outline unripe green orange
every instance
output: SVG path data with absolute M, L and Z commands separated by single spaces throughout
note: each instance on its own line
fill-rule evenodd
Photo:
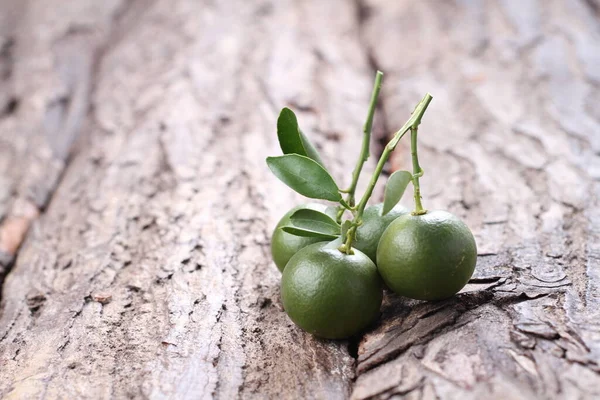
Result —
M 384 231 L 395 219 L 404 214 L 409 213 L 407 209 L 400 205 L 396 206 L 385 215 L 381 215 L 384 203 L 380 203 L 366 208 L 363 215 L 362 224 L 358 227 L 353 245 L 352 246 L 366 254 L 375 263 L 377 263 L 376 258 L 378 243 Z
M 309 209 L 327 213 L 331 216 L 335 217 L 334 212 L 331 207 L 322 204 L 314 203 L 309 203 L 294 207 L 285 214 L 278 223 L 273 232 L 271 242 L 271 251 L 272 257 L 278 269 L 282 272 L 290 258 L 299 250 L 311 244 L 323 241 L 325 239 L 310 237 L 301 237 L 285 232 L 280 228 L 284 226 L 291 225 L 290 216 L 299 209 Z
M 446 211 L 429 211 L 423 215 L 403 215 L 392 222 L 382 235 L 377 249 L 377 265 L 379 272 L 387 286 L 399 295 L 422 300 L 438 300 L 450 297 L 462 289 L 473 274 L 477 259 L 476 243 L 470 230 L 459 218 Z
M 337 240 L 331 243 L 324 242 L 310 245 L 300 250 L 291 258 L 283 272 L 281 287 L 281 295 L 284 308 L 290 318 L 302 329 L 317 336 L 330 339 L 343 339 L 354 335 L 362 331 L 378 317 L 382 299 L 382 290 L 381 279 L 373 262 L 363 253 L 356 249 L 351 256 L 337 250 L 342 241 Z

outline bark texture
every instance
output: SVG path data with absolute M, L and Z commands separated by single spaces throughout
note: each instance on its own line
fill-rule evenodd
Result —
M 31 223 L 46 206 L 63 173 L 69 153 L 88 111 L 94 59 L 98 51 L 106 40 L 113 15 L 118 12 L 120 4 L 117 0 L 98 5 L 91 1 L 71 2 L 44 2 L 0 0 L 0 280 L 4 275 L 5 270 L 13 263 L 15 255 Z
M 600 396 L 600 227 L 600 91 L 600 11 L 594 0 L 456 1 L 195 1 L 0 0 L 0 276 L 5 275 L 0 308 L 0 398 L 349 398 L 499 398 L 595 398 Z M 263 158 L 279 153 L 274 134 L 278 108 L 292 106 L 338 181 L 348 182 L 376 67 L 386 72 L 375 134 L 381 138 L 401 125 L 426 90 L 435 96 L 420 131 L 423 196 L 425 207 L 447 209 L 464 218 L 475 233 L 480 251 L 476 275 L 461 295 L 439 303 L 414 302 L 387 294 L 379 324 L 352 342 L 323 341 L 303 333 L 288 320 L 279 301 L 279 273 L 270 260 L 269 241 L 272 227 L 286 210 L 301 200 L 270 175 Z M 408 140 L 398 148 L 390 168 L 409 168 Z
M 600 335 L 598 317 L 600 275 L 599 244 L 600 115 L 597 108 L 600 79 L 600 18 L 593 2 L 570 1 L 478 2 L 390 2 L 373 0 L 363 4 L 367 16 L 365 30 L 377 67 L 388 72 L 384 89 L 384 106 L 387 126 L 398 126 L 404 118 L 396 111 L 409 108 L 419 94 L 429 89 L 435 97 L 420 131 L 420 160 L 426 171 L 421 181 L 425 207 L 448 209 L 463 218 L 475 233 L 480 253 L 475 276 L 462 295 L 447 301 L 428 305 L 388 296 L 381 325 L 364 337 L 360 343 L 354 399 L 402 396 L 409 398 L 486 398 L 509 399 L 550 398 L 595 398 L 600 396 Z M 395 154 L 394 168 L 409 168 L 408 148 Z M 403 49 L 399 59 L 396 48 Z

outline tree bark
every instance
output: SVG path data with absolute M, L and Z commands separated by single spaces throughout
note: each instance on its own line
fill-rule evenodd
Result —
M 463 218 L 476 234 L 479 256 L 476 274 L 461 296 L 439 303 L 412 302 L 392 296 L 387 297 L 381 325 L 365 336 L 360 343 L 354 399 L 400 397 L 414 398 L 486 398 L 509 399 L 550 398 L 597 398 L 600 394 L 600 337 L 598 333 L 599 237 L 600 117 L 597 110 L 600 58 L 599 13 L 592 3 L 583 1 L 515 2 L 390 2 L 373 0 L 364 4 L 367 15 L 365 31 L 377 67 L 388 72 L 383 90 L 386 126 L 399 126 L 405 117 L 396 111 L 406 109 L 427 89 L 435 96 L 420 131 L 420 161 L 426 171 L 421 184 L 426 208 L 447 209 Z M 410 168 L 406 141 L 393 161 L 394 168 Z
M 0 0 L 0 276 L 5 275 L 0 308 L 0 398 L 355 398 L 594 398 L 600 395 L 599 265 L 600 255 L 600 115 L 597 108 L 600 79 L 600 14 L 593 0 L 509 1 L 470 2 L 404 1 L 191 1 Z M 426 90 L 435 96 L 420 130 L 423 204 L 429 209 L 447 209 L 463 218 L 475 233 L 480 253 L 475 276 L 461 295 L 436 303 L 409 301 L 387 292 L 380 321 L 361 337 L 348 341 L 321 341 L 301 331 L 285 316 L 279 297 L 280 274 L 269 258 L 270 231 L 285 211 L 303 200 L 271 176 L 263 159 L 280 152 L 274 137 L 278 109 L 288 105 L 297 112 L 302 128 L 317 145 L 338 182 L 347 182 L 357 156 L 374 70 L 386 72 L 372 148 L 402 124 Z M 409 168 L 408 142 L 400 143 L 389 169 Z

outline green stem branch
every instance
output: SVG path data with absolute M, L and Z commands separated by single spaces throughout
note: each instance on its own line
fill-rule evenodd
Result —
M 413 174 L 412 179 L 414 191 L 414 196 L 415 210 L 411 213 L 414 215 L 422 215 L 428 212 L 422 207 L 421 198 L 419 178 L 423 175 L 424 172 L 420 166 L 418 160 L 417 139 L 418 127 L 411 127 L 411 153 L 413 170 Z
M 362 223 L 362 216 L 368 201 L 372 194 L 378 179 L 389 157 L 407 131 L 416 129 L 421 122 L 422 117 L 431 101 L 432 97 L 428 92 L 416 107 L 408 121 L 395 133 L 393 138 L 386 145 L 373 174 L 366 190 L 357 207 L 356 213 L 353 222 L 353 226 L 348 230 L 345 243 L 340 247 L 340 251 L 351 254 L 352 250 L 351 246 L 354 239 L 357 227 Z
M 381 71 L 377 71 L 369 106 L 367 118 L 363 128 L 363 137 L 361 151 L 355 167 L 352 174 L 352 179 L 350 187 L 345 191 L 347 194 L 346 201 L 352 208 L 355 204 L 355 193 L 357 185 L 364 163 L 368 160 L 370 152 L 370 142 L 374 115 L 378 98 L 380 91 L 382 82 L 383 74 Z M 341 219 L 344 211 L 343 207 L 338 207 L 337 222 L 341 224 Z

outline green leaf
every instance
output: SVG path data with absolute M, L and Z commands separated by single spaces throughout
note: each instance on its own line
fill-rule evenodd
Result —
M 339 235 L 341 228 L 339 224 L 328 215 L 315 210 L 307 209 L 300 209 L 290 216 L 291 223 L 294 227 L 335 235 Z
M 280 145 L 281 148 L 284 154 L 294 154 L 306 155 L 303 144 L 300 139 L 297 119 L 294 112 L 288 108 L 283 108 L 281 111 L 277 121 L 277 133 Z
M 297 118 L 293 111 L 288 108 L 283 108 L 280 113 L 277 123 L 277 133 L 280 146 L 284 154 L 299 154 L 311 158 L 319 164 L 323 166 L 323 163 L 317 151 L 300 129 L 298 125 Z
M 269 157 L 265 160 L 272 172 L 284 183 L 297 192 L 307 197 L 315 199 L 320 199 L 338 202 L 342 199 L 339 189 L 334 180 L 324 168 L 316 162 L 309 158 L 298 154 L 287 154 L 287 155 L 276 157 Z
M 413 181 L 412 180 L 412 174 L 407 171 L 396 171 L 391 175 L 386 184 L 384 196 L 384 204 L 382 212 L 383 215 L 387 214 L 399 202 L 403 195 L 409 182 Z
M 297 236 L 306 237 L 314 237 L 328 240 L 330 239 L 332 240 L 337 238 L 340 234 L 329 234 L 321 232 L 308 229 L 299 228 L 291 226 L 285 226 L 280 229 L 286 232 Z
M 350 220 L 345 220 L 342 224 L 341 229 L 341 233 L 342 241 L 345 242 L 346 240 L 346 236 L 348 231 L 352 225 L 352 221 Z

